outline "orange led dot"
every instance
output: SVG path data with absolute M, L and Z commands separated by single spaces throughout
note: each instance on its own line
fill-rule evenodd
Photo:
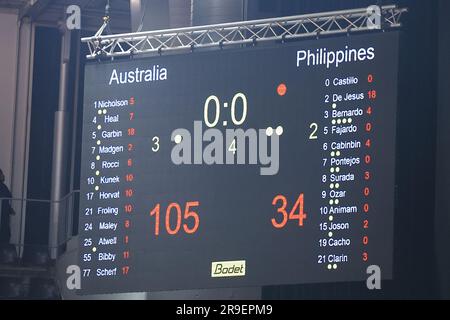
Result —
M 287 91 L 287 86 L 284 83 L 280 84 L 277 88 L 277 92 L 279 96 L 283 96 L 286 95 Z

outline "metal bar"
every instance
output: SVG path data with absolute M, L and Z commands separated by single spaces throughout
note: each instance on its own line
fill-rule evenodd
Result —
M 81 41 L 87 43 L 90 53 L 86 58 L 91 59 L 99 57 L 115 57 L 154 53 L 160 53 L 164 51 L 172 51 L 220 46 L 243 44 L 258 41 L 272 41 L 310 37 L 343 33 L 367 31 L 372 30 L 366 25 L 371 13 L 366 7 L 360 9 L 346 10 L 312 14 L 248 21 L 182 28 L 102 36 L 105 25 L 92 37 L 85 38 Z M 408 9 L 401 9 L 393 5 L 381 7 L 383 28 L 399 28 L 401 15 Z

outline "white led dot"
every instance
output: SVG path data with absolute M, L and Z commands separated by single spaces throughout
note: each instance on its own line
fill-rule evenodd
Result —
M 266 135 L 268 136 L 272 136 L 274 132 L 273 128 L 272 127 L 268 127 L 266 130 Z
M 333 267 L 334 271 L 335 270 L 338 268 L 337 264 L 334 264 Z
M 278 126 L 276 129 L 276 133 L 279 137 L 280 136 L 283 134 L 284 130 L 282 126 Z
M 175 143 L 178 144 L 182 142 L 182 136 L 180 135 L 176 135 L 174 138 Z

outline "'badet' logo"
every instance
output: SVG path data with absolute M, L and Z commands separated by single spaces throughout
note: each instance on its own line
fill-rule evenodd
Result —
M 224 277 L 236 277 L 245 276 L 246 272 L 246 263 L 245 259 L 240 261 L 230 261 L 212 262 L 211 271 L 211 277 L 213 278 Z

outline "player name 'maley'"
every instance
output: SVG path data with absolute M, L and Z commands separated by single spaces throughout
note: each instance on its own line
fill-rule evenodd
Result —
M 138 83 L 162 81 L 167 80 L 168 74 L 167 69 L 158 65 L 154 65 L 154 66 L 148 69 L 141 70 L 137 67 L 135 70 L 125 71 L 124 72 L 113 69 L 110 77 L 109 84 L 110 86 L 114 84 L 118 85 Z

